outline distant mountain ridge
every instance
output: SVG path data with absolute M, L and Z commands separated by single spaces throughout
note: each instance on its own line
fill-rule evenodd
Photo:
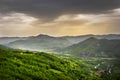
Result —
M 65 54 L 69 54 L 82 57 L 120 57 L 120 40 L 119 39 L 117 40 L 100 39 L 97 39 L 93 37 L 89 38 L 86 40 L 82 42 L 75 44 L 73 44 L 73 45 L 63 49 L 62 49 L 57 52 L 61 52 Z
M 92 35 L 88 35 L 74 36 L 67 36 L 63 37 L 74 43 L 78 43 L 83 41 L 91 37 L 93 37 L 99 39 L 106 39 L 111 40 L 116 39 L 120 39 L 120 34 L 115 34 L 101 35 L 94 35 L 90 34 Z
M 5 44 L 9 44 L 7 43 L 13 42 L 17 40 L 24 40 L 26 38 L 24 37 L 0 37 L 0 44 L 4 45 Z
M 55 37 L 43 34 L 39 34 L 41 35 L 26 37 L 12 37 L 4 38 L 0 38 L 0 44 L 7 45 L 8 47 L 20 49 L 24 49 L 36 51 L 46 51 L 50 52 L 48 51 L 52 52 L 51 51 L 53 52 L 57 49 L 65 48 L 74 44 L 80 43 L 81 42 L 91 37 L 93 37 L 99 39 L 107 39 L 109 40 L 120 39 L 120 35 L 118 34 L 101 35 L 89 35 L 75 36 L 71 36 Z
M 24 40 L 28 38 L 37 38 L 41 37 L 46 38 L 44 37 L 58 38 L 65 38 L 71 42 L 74 43 L 78 43 L 85 40 L 86 39 L 91 38 L 89 37 L 94 37 L 100 39 L 104 39 L 102 38 L 109 39 L 120 39 L 120 34 L 115 34 L 101 35 L 91 35 L 93 34 L 87 35 L 73 36 L 66 36 L 58 37 L 50 36 L 45 34 L 41 34 L 36 36 L 22 37 L 0 37 L 0 44 L 5 44 L 16 41 L 17 40 Z
M 53 51 L 54 49 L 66 47 L 70 45 L 70 42 L 65 38 L 57 37 L 53 37 L 46 35 L 39 35 L 37 36 L 29 37 L 24 40 L 19 40 L 9 43 L 7 46 L 14 48 L 23 49 L 31 50 L 36 51 Z

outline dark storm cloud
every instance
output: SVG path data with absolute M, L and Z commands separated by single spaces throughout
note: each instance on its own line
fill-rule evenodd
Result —
M 47 18 L 47 19 L 51 18 L 50 19 L 58 16 L 64 14 L 73 14 L 77 13 L 88 14 L 104 13 L 110 10 L 115 9 L 120 7 L 120 0 L 0 0 L 0 13 L 7 13 L 12 12 L 25 13 L 33 16 Z

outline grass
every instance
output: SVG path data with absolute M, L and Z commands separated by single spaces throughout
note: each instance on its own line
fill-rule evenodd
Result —
M 19 50 L 3 49 L 0 48 L 0 80 L 102 80 L 109 79 L 107 78 L 101 74 L 100 76 L 95 75 L 95 73 L 98 71 L 93 69 L 95 65 L 96 65 L 100 62 L 104 61 L 108 61 L 110 64 L 114 64 L 115 66 L 113 73 L 114 74 L 106 75 L 112 78 L 109 80 L 115 80 L 120 79 L 120 75 L 119 77 L 120 72 L 119 67 L 120 67 L 118 62 L 114 60 L 107 60 L 103 59 L 99 60 L 100 59 L 95 59 L 87 60 L 74 57 L 70 56 L 66 58 L 66 56 L 59 56 L 51 54 L 49 54 L 42 52 L 32 52 Z M 105 64 L 98 69 L 98 70 L 102 70 L 101 69 L 105 70 L 107 68 L 104 68 Z M 117 70 L 117 74 L 116 72 Z

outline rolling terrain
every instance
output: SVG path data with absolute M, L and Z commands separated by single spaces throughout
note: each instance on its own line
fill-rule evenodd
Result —
M 74 44 L 80 43 L 81 42 L 91 37 L 93 37 L 97 39 L 106 39 L 111 40 L 120 39 L 120 35 L 111 34 L 109 35 L 91 35 L 75 36 L 71 36 L 55 37 L 52 36 L 41 34 L 37 36 L 33 36 L 24 38 L 19 38 L 19 40 L 17 40 L 7 43 L 6 46 L 13 48 L 26 50 L 37 51 L 52 52 L 54 52 L 58 49 L 65 48 Z
M 115 40 L 101 39 L 97 39 L 93 37 L 90 38 L 84 41 L 73 45 L 62 49 L 57 51 L 60 52 L 64 54 L 69 54 L 81 57 L 118 57 L 119 59 L 120 55 L 120 40 Z
M 37 35 L 39 36 L 28 37 L 27 39 L 23 40 L 19 40 L 12 42 L 10 42 L 7 46 L 12 48 L 21 49 L 35 51 L 42 51 L 47 52 L 48 50 L 48 52 L 51 51 L 55 50 L 56 49 L 66 47 L 72 44 L 66 39 L 65 38 L 53 37 L 46 35 Z
M 9 49 L 3 46 L 0 46 L 0 80 L 119 80 L 120 78 L 119 73 L 120 75 L 120 71 L 119 67 L 120 67 L 119 61 L 120 61 L 119 59 L 105 58 L 97 59 L 99 58 L 85 59 L 79 58 L 71 56 L 59 55 L 55 55 L 42 52 L 35 52 L 11 49 Z
M 91 35 L 72 37 L 68 36 L 64 37 L 54 37 L 46 35 L 40 35 L 36 36 L 33 36 L 24 38 L 20 38 L 17 40 L 14 39 L 13 43 L 10 39 L 6 39 L 8 44 L 6 44 L 0 45 L 0 80 L 120 80 L 120 58 L 119 60 L 120 54 L 120 42 L 119 35 L 114 35 L 100 36 Z M 59 53 L 57 54 L 54 53 Z
M 24 37 L 0 37 L 0 44 L 5 45 L 11 43 L 9 42 L 13 42 L 17 40 L 24 40 L 26 38 Z

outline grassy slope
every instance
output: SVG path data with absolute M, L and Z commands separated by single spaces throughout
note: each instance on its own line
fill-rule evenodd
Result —
M 99 76 L 95 75 L 95 71 L 93 67 L 99 63 L 100 61 L 96 59 L 94 60 L 82 60 L 75 58 L 72 57 L 64 58 L 66 56 L 61 57 L 61 56 L 58 57 L 54 55 L 45 53 L 34 52 L 24 51 L 18 50 L 2 49 L 0 47 L 0 80 L 105 80 L 107 79 L 106 76 L 111 76 L 109 75 L 103 76 Z M 114 76 L 110 79 L 108 80 L 113 80 L 120 79 L 119 74 L 119 66 L 115 67 L 118 73 L 115 74 L 115 78 Z M 103 61 L 105 60 L 101 60 L 101 62 Z M 1 47 L 3 48 L 3 46 Z M 118 66 L 118 63 L 117 64 Z
M 89 68 L 85 66 L 81 69 L 80 65 L 72 61 L 64 60 L 55 56 L 49 54 L 43 53 L 30 52 L 26 51 L 14 50 L 6 50 L 0 49 L 0 80 L 73 80 L 82 79 L 84 80 L 90 78 L 96 78 L 96 76 L 91 76 L 92 73 L 91 73 Z

